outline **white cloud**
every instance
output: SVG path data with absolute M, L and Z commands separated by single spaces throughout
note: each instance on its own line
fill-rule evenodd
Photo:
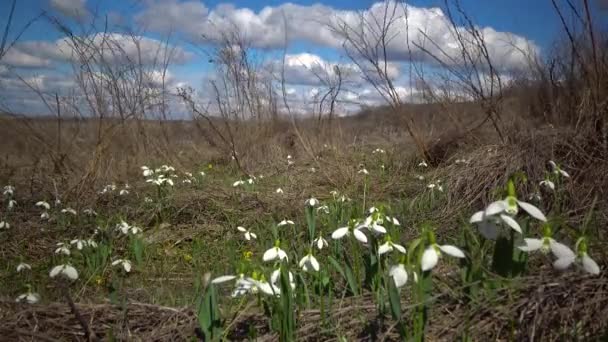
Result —
M 50 0 L 50 4 L 52 8 L 60 13 L 64 16 L 76 19 L 84 19 L 89 17 L 90 15 L 89 11 L 86 8 L 86 0 Z
M 197 42 L 214 41 L 222 38 L 222 34 L 238 30 L 241 37 L 251 43 L 253 47 L 276 48 L 283 46 L 285 42 L 307 41 L 315 44 L 339 49 L 343 47 L 344 39 L 328 27 L 344 24 L 356 30 L 362 30 L 361 18 L 371 23 L 381 19 L 385 12 L 385 6 L 396 6 L 394 23 L 388 35 L 391 39 L 387 47 L 388 59 L 398 61 L 405 61 L 411 57 L 415 60 L 432 61 L 430 57 L 419 48 L 411 44 L 409 52 L 406 42 L 406 36 L 409 32 L 410 42 L 416 42 L 433 53 L 439 53 L 438 49 L 428 41 L 429 37 L 449 55 L 457 59 L 460 55 L 459 48 L 450 27 L 450 23 L 445 13 L 441 9 L 407 6 L 407 26 L 406 22 L 406 7 L 400 3 L 388 2 L 377 2 L 365 11 L 340 10 L 320 4 L 306 6 L 287 3 L 274 7 L 268 6 L 257 12 L 247 8 L 237 8 L 231 5 L 221 4 L 210 10 L 199 2 L 190 1 L 184 2 L 170 1 L 154 3 L 136 16 L 136 21 L 155 31 L 168 32 L 180 32 Z M 528 60 L 519 50 L 537 52 L 539 47 L 523 37 L 504 32 L 499 32 L 490 27 L 480 27 L 492 58 L 498 66 L 506 68 L 518 68 Z M 372 36 L 368 27 L 364 36 L 370 40 Z
M 140 36 L 131 36 L 118 33 L 102 33 L 84 38 L 85 43 L 79 46 L 74 46 L 73 42 L 66 38 L 59 39 L 54 42 L 44 41 L 28 41 L 16 44 L 9 52 L 1 62 L 12 66 L 35 67 L 49 67 L 52 61 L 59 62 L 78 62 L 80 57 L 78 51 L 84 52 L 85 56 L 102 56 L 107 63 L 138 63 L 141 58 L 141 63 L 146 65 L 162 63 L 165 55 L 170 56 L 171 63 L 183 64 L 192 58 L 193 54 L 179 47 L 168 45 L 158 40 Z

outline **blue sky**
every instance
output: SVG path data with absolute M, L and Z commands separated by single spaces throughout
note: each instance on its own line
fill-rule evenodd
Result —
M 359 25 L 352 18 L 362 12 L 371 19 L 383 5 L 379 2 L 355 0 L 321 1 L 297 1 L 286 2 L 278 0 L 257 1 L 134 0 L 18 0 L 13 27 L 18 28 L 43 11 L 59 19 L 79 33 L 90 23 L 93 13 L 97 13 L 96 27 L 100 31 L 107 16 L 110 25 L 109 32 L 124 34 L 127 26 L 154 48 L 171 32 L 171 43 L 178 48 L 182 58 L 177 58 L 169 68 L 173 84 L 187 84 L 199 89 L 212 71 L 212 66 L 193 46 L 213 48 L 212 41 L 230 28 L 237 27 L 251 44 L 253 50 L 266 57 L 265 65 L 270 65 L 280 58 L 286 31 L 289 38 L 287 51 L 289 83 L 297 92 L 306 93 L 321 86 L 307 72 L 316 70 L 331 76 L 331 65 L 340 65 L 346 70 L 356 70 L 343 51 L 343 38 L 330 31 L 324 23 L 344 22 L 355 27 Z M 506 71 L 521 68 L 527 59 L 513 52 L 513 46 L 531 55 L 541 55 L 548 50 L 559 35 L 560 23 L 549 0 L 515 0 L 493 1 L 461 0 L 462 7 L 478 26 L 483 29 L 495 63 Z M 66 46 L 60 47 L 62 36 L 46 19 L 36 21 L 24 34 L 17 45 L 0 63 L 0 74 L 10 68 L 13 78 L 17 73 L 22 77 L 41 77 L 45 83 L 58 83 L 69 68 Z M 444 6 L 444 1 L 430 0 L 413 0 L 406 3 L 410 11 L 410 37 L 419 42 L 424 41 L 418 31 L 424 31 L 441 47 L 448 50 L 449 54 L 458 55 L 447 26 L 446 12 L 431 9 Z M 400 41 L 389 46 L 389 58 L 396 82 L 403 85 L 404 93 L 408 93 L 404 70 L 407 66 L 405 44 Z M 431 58 L 416 50 L 417 61 L 435 70 Z M 10 1 L 0 1 L 0 13 L 8 13 Z M 403 39 L 404 28 L 396 25 L 393 29 L 397 37 Z M 606 20 L 608 12 L 597 12 L 595 21 Z M 0 25 L 5 26 L 7 16 L 0 16 Z M 203 31 L 212 38 L 201 39 Z

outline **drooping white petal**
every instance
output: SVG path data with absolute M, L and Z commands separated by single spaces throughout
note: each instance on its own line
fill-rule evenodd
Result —
M 257 235 L 254 233 L 250 232 L 246 233 L 249 234 L 251 238 L 256 239 L 257 239 Z
M 547 220 L 544 214 L 538 208 L 531 204 L 526 202 L 520 201 L 518 200 L 517 202 L 519 206 L 520 207 L 524 210 L 531 216 L 541 221 L 546 222 Z
M 77 270 L 73 267 L 69 265 L 65 265 L 63 269 L 62 270 L 62 274 L 63 274 L 67 277 L 72 280 L 74 280 L 78 279 L 78 274 Z
M 255 286 L 263 293 L 267 295 L 274 296 L 272 295 L 280 296 L 280 288 L 277 287 L 267 282 L 259 282 L 255 281 Z
M 543 240 L 539 239 L 531 238 L 525 238 L 522 243 L 522 244 L 516 247 L 519 249 L 525 252 L 530 252 L 538 250 L 543 246 Z
M 299 263 L 299 267 L 303 269 L 303 270 L 307 272 L 314 271 L 319 271 L 320 267 L 320 266 L 317 260 L 312 254 L 308 254 L 301 259 Z
M 216 278 L 211 281 L 212 284 L 220 284 L 226 282 L 231 281 L 237 278 L 235 275 L 225 275 Z
M 283 250 L 279 248 L 277 252 L 278 258 L 281 260 L 286 259 L 284 260 L 288 260 L 288 256 L 286 252 Z
M 349 233 L 349 227 L 342 227 L 337 229 L 332 233 L 331 237 L 335 240 L 343 238 L 343 237 Z
M 486 207 L 485 212 L 485 216 L 492 216 L 500 213 L 505 211 L 507 207 L 507 205 L 504 200 L 499 200 L 501 201 L 496 201 L 491 203 Z
M 575 257 L 563 257 L 565 258 L 560 258 L 554 261 L 553 265 L 555 269 L 560 270 L 564 270 L 568 268 L 575 260 Z
M 570 177 L 569 173 L 561 169 L 559 169 L 559 173 L 564 177 L 566 178 L 570 178 Z
M 567 246 L 563 244 L 552 239 L 550 239 L 550 244 L 549 244 L 551 251 L 554 255 L 558 259 L 566 257 L 575 257 L 575 253 Z
M 482 222 L 485 216 L 485 212 L 483 211 L 478 211 L 472 215 L 469 221 L 471 223 L 477 223 Z
M 393 265 L 389 270 L 389 275 L 394 278 L 393 279 L 397 288 L 401 288 L 402 287 L 406 284 L 408 279 L 408 275 L 403 264 L 399 264 L 397 265 Z
M 386 228 L 376 223 L 373 223 L 371 226 L 371 230 L 377 233 L 382 234 L 386 234 L 387 231 Z
M 64 265 L 59 265 L 52 268 L 52 269 L 49 274 L 50 277 L 53 278 L 60 274 L 60 273 L 63 269 Z
M 582 257 L 581 258 L 581 262 L 583 269 L 587 272 L 591 274 L 596 275 L 600 273 L 600 269 L 597 263 L 585 253 L 584 253 Z
M 406 248 L 401 245 L 393 243 L 393 247 L 398 251 L 403 254 L 406 254 Z
M 247 232 L 247 229 L 243 228 L 245 227 L 239 226 L 237 228 L 238 231 L 243 232 Z
M 429 246 L 424 252 L 422 256 L 421 263 L 421 267 L 422 271 L 428 271 L 435 267 L 438 261 L 439 257 L 439 255 L 433 246 Z
M 499 234 L 499 230 L 494 221 L 489 220 L 487 221 L 483 221 L 479 224 L 478 229 L 481 235 L 490 240 L 496 240 Z
M 502 221 L 514 230 L 519 233 L 522 234 L 522 231 L 520 226 L 517 221 L 510 216 L 504 214 L 500 214 L 500 217 Z
M 355 238 L 359 241 L 363 243 L 367 243 L 368 240 L 367 239 L 366 235 L 358 229 L 354 229 L 353 232 Z
M 453 257 L 460 258 L 465 258 L 465 254 L 458 248 L 454 246 L 450 245 L 438 245 L 439 249 L 443 252 Z
M 378 250 L 378 254 L 381 255 L 382 255 L 389 252 L 393 249 L 389 242 L 385 242 L 385 243 L 380 246 L 379 246 Z
M 278 249 L 277 247 L 273 247 L 269 249 L 265 251 L 265 252 L 263 255 L 263 261 L 265 261 L 266 262 L 275 260 L 278 256 Z

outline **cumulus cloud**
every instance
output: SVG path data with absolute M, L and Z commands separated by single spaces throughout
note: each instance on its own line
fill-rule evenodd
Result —
M 266 48 L 277 48 L 283 46 L 285 42 L 306 41 L 319 45 L 340 49 L 345 45 L 345 37 L 331 27 L 351 27 L 353 33 L 361 33 L 363 25 L 362 20 L 368 23 L 382 22 L 387 5 L 391 14 L 395 8 L 393 22 L 387 36 L 391 38 L 386 50 L 388 59 L 398 61 L 413 59 L 421 61 L 432 61 L 432 58 L 419 47 L 413 44 L 408 47 L 406 43 L 406 37 L 435 54 L 440 53 L 438 46 L 449 56 L 456 59 L 445 59 L 448 63 L 457 62 L 461 51 L 446 15 L 440 8 L 417 7 L 393 2 L 377 2 L 364 11 L 340 10 L 325 5 L 315 4 L 310 6 L 287 3 L 274 7 L 268 6 L 256 12 L 248 8 L 238 8 L 232 5 L 221 4 L 212 9 L 199 2 L 191 1 L 182 2 L 171 1 L 154 3 L 135 16 L 136 21 L 155 31 L 166 32 L 180 32 L 197 42 L 215 41 L 222 38 L 222 34 L 237 30 L 241 38 L 251 43 L 253 47 Z M 506 68 L 517 68 L 527 62 L 527 56 L 520 51 L 535 55 L 539 48 L 532 42 L 523 37 L 506 32 L 500 32 L 490 27 L 479 27 L 478 29 L 483 35 L 492 58 L 498 66 Z M 369 25 L 361 36 L 373 42 L 375 37 Z M 464 32 L 464 28 L 459 28 L 457 32 Z M 430 39 L 436 44 L 429 44 Z
M 51 9 L 52 8 L 60 13 L 65 16 L 76 19 L 85 19 L 90 17 L 90 13 L 86 8 L 86 0 L 50 0 Z
M 155 39 L 139 36 L 133 36 L 116 33 L 90 35 L 83 40 L 87 43 L 76 46 L 66 37 L 53 42 L 47 41 L 28 41 L 16 44 L 7 54 L 0 63 L 16 66 L 27 67 L 49 67 L 53 62 L 79 62 L 82 53 L 84 56 L 95 57 L 99 61 L 103 55 L 103 60 L 109 63 L 127 63 L 160 64 L 167 54 L 172 63 L 183 64 L 192 58 L 193 54 L 180 47 L 172 46 Z

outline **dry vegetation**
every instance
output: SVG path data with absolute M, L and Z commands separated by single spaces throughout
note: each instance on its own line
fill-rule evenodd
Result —
M 603 271 L 595 277 L 574 271 L 557 272 L 547 263 L 531 258 L 528 274 L 506 280 L 489 270 L 484 281 L 507 281 L 481 297 L 469 290 L 480 283 L 463 284 L 461 272 L 447 264 L 434 270 L 435 289 L 426 340 L 600 340 L 608 337 L 607 227 L 608 223 L 608 39 L 583 14 L 575 27 L 565 26 L 566 38 L 546 61 L 535 61 L 533 69 L 507 86 L 498 86 L 490 92 L 474 85 L 474 74 L 493 69 L 488 57 L 466 58 L 467 68 L 452 70 L 454 77 L 471 90 L 468 101 L 457 101 L 429 90 L 427 104 L 406 104 L 392 93 L 390 82 L 379 85 L 389 99 L 387 107 L 366 109 L 354 116 L 335 118 L 332 104 L 309 117 L 287 116 L 281 109 L 281 82 L 274 85 L 274 107 L 259 104 L 271 86 L 254 78 L 254 66 L 246 66 L 246 80 L 236 78 L 230 67 L 244 64 L 242 58 L 219 48 L 215 52 L 224 80 L 223 89 L 243 101 L 224 108 L 217 86 L 219 115 L 204 111 L 186 90 L 171 95 L 165 88 L 156 93 L 108 91 L 109 85 L 126 84 L 135 89 L 141 77 L 83 80 L 98 102 L 88 102 L 93 116 L 75 114 L 69 104 L 42 93 L 53 116 L 38 118 L 6 114 L 0 116 L 0 185 L 13 184 L 18 207 L 10 216 L 12 229 L 0 231 L 0 336 L 9 340 L 184 340 L 202 338 L 195 305 L 208 281 L 207 274 L 224 275 L 242 250 L 251 248 L 258 259 L 267 246 L 252 247 L 243 243 L 236 226 L 254 227 L 261 241 L 270 239 L 269 225 L 290 217 L 304 230 L 303 201 L 312 196 L 328 202 L 334 189 L 356 201 L 390 206 L 402 222 L 400 241 L 408 242 L 419 234 L 418 224 L 431 223 L 441 241 L 463 241 L 470 214 L 496 198 L 496 191 L 523 172 L 528 180 L 517 185 L 521 199 L 540 191 L 544 199 L 553 195 L 537 184 L 546 177 L 548 160 L 556 160 L 572 178 L 561 185 L 562 203 L 543 202 L 544 211 L 555 213 L 554 224 L 560 227 L 560 236 L 571 245 L 585 226 L 590 252 Z M 145 230 L 146 257 L 116 286 L 117 273 L 108 265 L 90 279 L 83 278 L 67 288 L 47 277 L 54 263 L 55 242 L 90 236 L 99 224 L 113 225 L 118 218 L 137 223 Z M 395 322 L 388 315 L 378 315 L 372 291 L 348 296 L 344 282 L 336 281 L 335 306 L 324 320 L 316 307 L 299 309 L 295 334 L 298 340 L 400 340 Z M 252 329 L 259 340 L 278 340 L 262 311 L 250 302 L 244 308 L 221 300 L 228 340 L 250 339 Z M 154 192 L 141 176 L 141 165 L 157 166 L 164 164 L 175 166 L 180 176 L 161 213 L 143 201 Z M 35 202 L 57 200 L 81 213 L 85 208 L 94 208 L 104 220 L 90 219 L 41 221 Z M 162 112 L 164 96 L 179 97 L 192 112 L 192 120 L 153 120 L 149 114 Z M 33 269 L 27 280 L 43 298 L 37 305 L 15 303 L 15 298 L 24 291 L 23 277 L 14 270 L 19 261 L 28 261 Z M 382 57 L 371 54 L 361 37 L 348 36 L 349 29 L 338 26 L 373 66 L 382 81 Z M 129 195 L 101 194 L 100 189 L 111 183 L 131 186 Z M 231 187 L 234 180 L 258 176 L 255 187 L 246 191 Z M 440 178 L 446 191 L 431 200 L 427 184 Z M 207 174 L 192 185 L 180 183 L 185 171 Z M 419 305 L 406 295 L 401 298 L 403 312 L 412 312 Z M 110 66 L 99 61 L 86 65 L 114 76 Z M 107 101 L 113 104 L 111 113 L 94 104 Z M 363 166 L 370 172 L 369 183 L 358 172 Z M 93 46 L 69 35 L 76 46 Z M 127 254 L 129 246 L 117 243 L 116 250 Z M 227 36 L 223 46 L 234 46 L 234 36 Z M 286 155 L 292 155 L 296 164 L 287 166 Z M 417 165 L 424 158 L 430 167 L 422 169 Z M 377 147 L 386 150 L 386 154 L 371 154 Z M 127 101 L 122 112 L 117 111 L 119 101 Z M 478 37 L 474 46 L 483 47 L 483 39 Z M 80 50 L 85 55 L 95 55 L 96 51 Z M 279 186 L 285 194 L 274 193 Z

